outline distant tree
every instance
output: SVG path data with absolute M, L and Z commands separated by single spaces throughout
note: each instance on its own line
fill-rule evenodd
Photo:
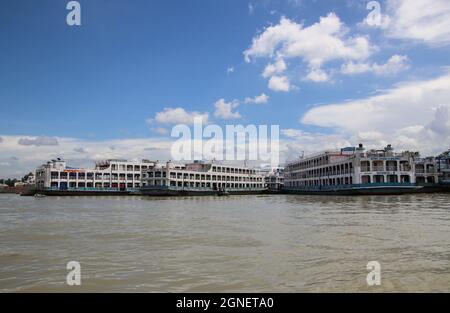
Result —
M 34 173 L 30 172 L 24 176 L 21 180 L 23 182 L 27 181 L 27 180 L 29 177 L 30 176 L 34 175 L 32 174 Z
M 12 179 L 8 178 L 8 179 L 4 181 L 4 185 L 5 184 L 10 187 L 13 187 L 16 182 L 18 182 L 18 180 L 16 179 Z

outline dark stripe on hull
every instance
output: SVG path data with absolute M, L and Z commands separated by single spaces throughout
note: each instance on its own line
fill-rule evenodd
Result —
M 107 196 L 128 195 L 133 195 L 134 193 L 125 190 L 123 191 L 115 191 L 93 190 L 87 191 L 79 190 L 35 190 L 20 194 L 22 196 L 33 196 L 37 194 L 48 196 Z
M 220 191 L 208 190 L 181 190 L 159 189 L 145 189 L 140 192 L 141 195 L 156 196 L 219 196 L 223 194 Z M 235 190 L 226 192 L 230 195 L 241 195 L 262 194 L 266 191 L 263 190 Z
M 401 188 L 366 188 L 362 189 L 357 189 L 329 190 L 323 191 L 317 190 L 284 190 L 284 194 L 292 194 L 315 195 L 397 195 L 406 194 L 417 193 L 419 189 Z

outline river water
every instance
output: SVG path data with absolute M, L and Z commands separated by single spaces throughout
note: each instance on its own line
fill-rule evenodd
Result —
M 175 198 L 126 197 L 51 197 L 39 198 L 0 194 L 0 292 L 261 292 L 395 292 L 450 291 L 450 194 L 344 197 L 279 195 Z M 81 286 L 67 286 L 66 280 L 68 261 L 78 261 L 81 266 Z M 381 266 L 381 286 L 367 286 L 366 277 L 369 272 L 366 267 L 369 261 L 378 261 Z

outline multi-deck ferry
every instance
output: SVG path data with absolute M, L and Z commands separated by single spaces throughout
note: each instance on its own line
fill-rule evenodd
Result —
M 35 193 L 53 195 L 76 195 L 81 194 L 85 195 L 112 194 L 128 194 L 137 192 L 140 188 L 142 184 L 141 179 L 141 172 L 154 165 L 155 161 L 143 160 L 139 162 L 134 162 L 125 160 L 115 159 L 97 162 L 93 169 L 69 167 L 63 159 L 58 158 L 50 161 L 36 169 L 36 185 L 34 190 L 30 190 L 30 194 Z
M 166 196 L 175 195 L 212 195 L 235 194 L 248 194 L 261 193 L 266 190 L 264 176 L 255 169 L 244 167 L 240 167 L 195 161 L 197 162 L 181 165 L 177 165 L 171 162 L 167 162 L 166 164 L 156 163 L 145 171 L 143 171 L 143 185 L 141 189 L 141 194 L 148 195 Z
M 36 169 L 35 184 L 32 188 L 27 188 L 23 195 L 41 194 L 46 195 L 124 195 L 133 194 L 156 195 L 211 195 L 248 194 L 268 192 L 306 194 L 388 194 L 450 191 L 450 150 L 436 157 L 421 158 L 418 152 L 407 152 L 396 153 L 390 145 L 380 150 L 366 150 L 361 144 L 357 147 L 350 147 L 335 151 L 328 151 L 307 157 L 303 157 L 289 163 L 283 168 L 263 170 L 220 164 L 213 162 L 196 162 L 185 164 L 164 163 L 146 160 L 135 162 L 124 160 L 109 160 L 97 162 L 93 169 L 69 167 L 63 159 L 51 160 Z
M 437 168 L 436 158 L 421 158 L 418 152 L 407 152 L 396 153 L 390 144 L 383 149 L 366 151 L 362 144 L 357 147 L 344 148 L 339 151 L 328 151 L 315 155 L 290 162 L 285 169 L 285 180 L 284 191 L 288 193 L 319 194 L 391 194 L 433 191 L 439 191 L 445 188 L 439 181 L 441 173 Z

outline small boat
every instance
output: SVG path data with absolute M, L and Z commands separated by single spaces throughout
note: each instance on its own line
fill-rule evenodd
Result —
M 46 195 L 37 193 L 33 196 L 37 198 L 41 198 L 46 197 Z
M 218 190 L 220 191 L 216 194 L 219 196 L 229 196 L 230 194 L 228 191 L 224 190 Z

